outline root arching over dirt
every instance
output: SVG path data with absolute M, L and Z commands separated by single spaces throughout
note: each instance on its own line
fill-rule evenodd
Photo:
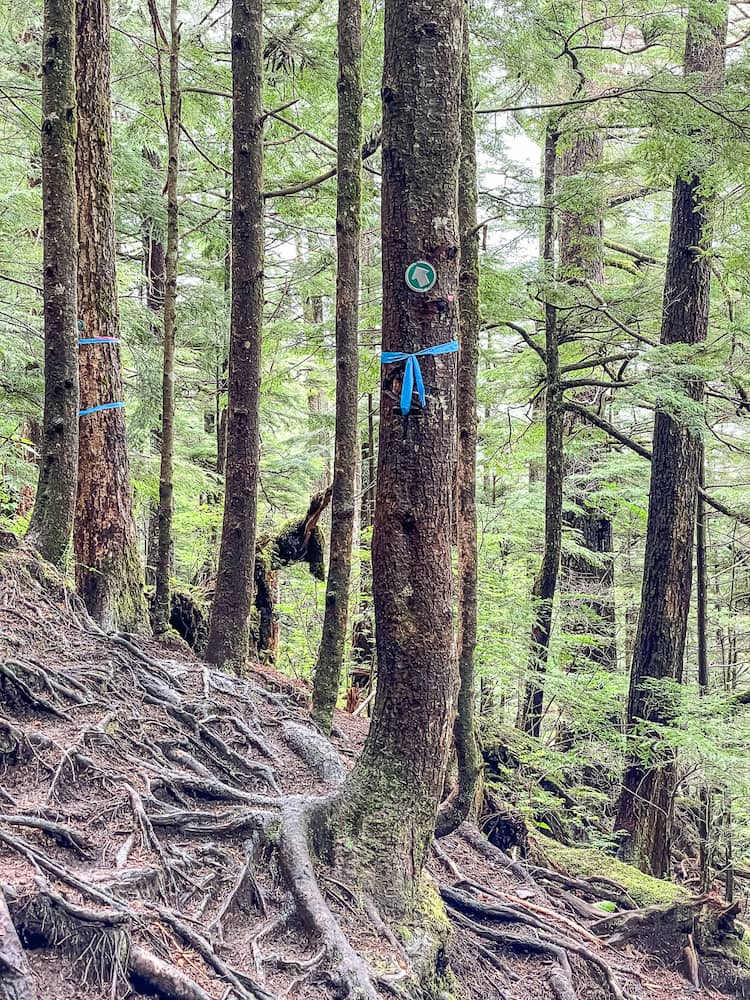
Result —
M 0 557 L 0 999 L 153 996 L 178 1000 L 273 1000 L 322 997 L 506 998 L 687 997 L 691 982 L 677 973 L 668 976 L 629 942 L 627 956 L 605 941 L 609 931 L 593 901 L 612 898 L 625 914 L 634 910 L 623 889 L 512 861 L 468 825 L 436 844 L 430 861 L 436 924 L 449 915 L 452 932 L 436 950 L 419 922 L 393 928 L 384 923 L 377 908 L 319 847 L 367 722 L 341 715 L 338 739 L 332 744 L 312 729 L 302 700 L 277 691 L 261 672 L 246 680 L 225 675 L 184 654 L 132 636 L 103 634 L 63 585 L 20 549 Z M 625 931 L 615 921 L 612 943 Z

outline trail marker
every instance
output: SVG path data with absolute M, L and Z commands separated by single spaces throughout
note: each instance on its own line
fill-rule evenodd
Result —
M 412 263 L 406 268 L 405 275 L 405 281 L 410 290 L 419 293 L 425 293 L 431 290 L 435 285 L 437 281 L 437 273 L 435 267 L 427 261 L 419 260 Z

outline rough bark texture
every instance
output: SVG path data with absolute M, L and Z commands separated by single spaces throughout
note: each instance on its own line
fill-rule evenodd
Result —
M 479 349 L 479 236 L 477 228 L 477 167 L 468 11 L 464 9 L 461 85 L 461 153 L 458 196 L 458 213 L 460 236 L 459 304 L 460 310 L 460 348 L 457 385 L 457 469 L 458 623 L 457 651 L 460 682 L 454 732 L 457 767 L 457 786 L 439 810 L 436 826 L 437 836 L 444 836 L 456 829 L 467 817 L 474 801 L 481 772 L 481 757 L 476 734 L 474 661 L 477 638 L 477 563 L 476 475 L 477 429 L 477 384 Z
M 116 409 L 83 416 L 79 429 L 78 485 L 74 539 L 77 588 L 93 618 L 106 628 L 145 629 L 148 619 L 132 504 L 124 409 Z M 82 337 L 120 337 L 115 264 L 115 239 L 112 170 L 110 82 L 110 8 L 108 0 L 77 0 L 76 89 L 78 117 L 76 144 L 76 172 L 79 246 L 78 261 L 78 314 L 83 326 Z M 123 399 L 119 344 L 82 344 L 79 350 L 80 392 L 84 407 Z
M 42 117 L 41 140 L 43 217 L 43 284 L 45 351 L 45 380 L 42 448 L 38 486 L 27 537 L 46 559 L 59 564 L 68 549 L 74 520 L 77 472 L 79 388 L 78 375 L 76 261 L 77 238 L 75 178 L 74 174 L 76 118 L 75 79 L 75 14 L 73 0 L 45 0 L 42 51 Z
M 232 11 L 233 135 L 232 292 L 228 395 L 225 504 L 216 589 L 207 650 L 208 660 L 239 671 L 243 668 L 250 646 L 249 615 L 252 598 L 257 506 L 257 490 L 259 455 L 259 418 L 264 249 L 262 175 L 263 154 L 262 57 L 262 2 L 250 3 L 234 0 Z
M 681 682 L 692 578 L 693 544 L 702 442 L 698 432 L 666 412 L 660 411 L 655 416 L 647 533 L 641 606 L 631 672 L 627 716 L 630 741 L 615 827 L 628 833 L 625 850 L 645 871 L 662 878 L 669 870 L 675 771 L 674 752 L 661 746 L 650 725 L 670 724 L 676 709 L 674 693 L 658 681 Z M 665 284 L 661 344 L 698 344 L 706 340 L 709 321 L 711 269 L 707 251 L 711 242 L 710 201 L 701 192 L 701 176 L 697 173 L 675 181 Z M 694 14 L 688 24 L 685 59 L 686 74 L 702 73 L 701 90 L 712 94 L 722 85 L 726 20 L 718 25 Z M 703 384 L 693 379 L 684 386 L 687 396 L 697 403 L 703 399 Z M 706 6 L 718 13 L 724 6 L 717 1 Z
M 533 736 L 539 737 L 543 712 L 544 680 L 548 660 L 553 608 L 560 564 L 562 529 L 564 412 L 560 383 L 557 310 L 548 291 L 545 307 L 546 381 L 545 404 L 545 480 L 546 486 L 544 551 L 541 566 L 532 590 L 532 598 L 536 606 L 535 620 L 532 628 L 530 673 L 520 710 L 521 729 Z M 546 133 L 544 163 L 544 193 L 545 215 L 542 256 L 548 282 L 554 279 L 555 212 L 554 208 L 556 156 L 558 134 L 554 123 L 549 122 Z
M 179 77 L 180 34 L 177 23 L 177 0 L 172 0 L 170 10 L 169 86 L 167 194 L 167 240 L 165 262 L 163 372 L 162 393 L 161 450 L 159 492 L 157 564 L 155 578 L 154 629 L 157 634 L 166 632 L 169 628 L 170 608 L 170 582 L 173 570 L 173 537 L 172 526 L 174 507 L 173 486 L 174 452 L 175 381 L 177 278 L 179 243 L 179 206 L 177 196 L 181 117 L 181 97 Z
M 338 693 L 346 640 L 356 499 L 358 378 L 358 338 L 360 247 L 362 110 L 361 62 L 362 58 L 361 0 L 339 0 L 338 24 L 339 77 L 338 82 L 337 263 L 336 292 L 336 421 L 330 552 L 324 621 L 313 687 L 313 718 L 325 732 L 330 732 Z
M 586 481 L 596 461 L 596 450 L 592 450 L 574 460 L 566 456 L 565 476 L 581 483 L 573 487 L 572 497 L 577 509 L 563 511 L 563 523 L 574 531 L 579 547 L 592 553 L 591 559 L 582 551 L 574 553 L 563 551 L 561 555 L 561 583 L 565 631 L 587 637 L 586 643 L 580 643 L 578 653 L 571 663 L 575 670 L 581 657 L 608 669 L 616 667 L 613 536 L 611 520 L 590 499 L 590 487 Z M 562 178 L 574 179 L 575 188 L 568 197 L 577 201 L 575 207 L 566 206 L 566 198 L 562 200 L 558 235 L 559 255 L 559 277 L 573 284 L 585 281 L 600 285 L 604 283 L 603 242 L 603 207 L 600 196 L 593 192 L 588 203 L 581 203 L 581 187 L 589 173 L 602 163 L 604 152 L 602 131 L 592 131 L 585 115 L 575 119 L 576 133 L 560 157 L 559 172 Z M 575 394 L 579 402 L 590 405 L 599 389 L 582 389 Z M 590 181 L 586 190 L 596 192 L 598 186 Z M 576 337 L 576 329 L 566 330 L 567 338 Z M 571 431 L 580 422 L 573 415 Z
M 37 1000 L 37 992 L 26 955 L 22 947 L 10 915 L 3 891 L 0 888 L 0 1000 Z
M 370 730 L 361 755 L 346 784 L 335 829 L 343 848 L 350 847 L 361 882 L 377 898 L 384 914 L 401 914 L 415 908 L 418 882 L 433 834 L 437 808 L 442 793 L 457 684 L 453 628 L 450 518 L 455 454 L 455 354 L 420 358 L 427 394 L 426 407 L 402 417 L 398 404 L 404 363 L 382 367 L 379 452 L 373 551 L 373 580 L 378 658 L 378 688 Z M 457 197 L 460 148 L 460 94 L 462 3 L 458 0 L 427 0 L 418 6 L 405 0 L 387 0 L 385 8 L 385 55 L 383 85 L 383 308 L 382 349 L 409 352 L 457 339 L 458 249 Z M 424 295 L 410 292 L 403 277 L 408 264 L 420 258 L 434 263 L 438 274 L 437 286 Z

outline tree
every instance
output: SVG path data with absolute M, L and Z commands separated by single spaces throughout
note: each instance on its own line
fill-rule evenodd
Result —
M 669 683 L 682 683 L 684 650 L 691 593 L 694 532 L 702 447 L 701 434 L 685 418 L 661 409 L 655 415 L 644 572 L 639 619 L 631 671 L 627 715 L 629 746 L 616 818 L 616 828 L 627 832 L 626 850 L 643 869 L 659 877 L 668 873 L 676 773 L 674 751 L 660 740 L 657 729 L 675 720 L 677 695 Z M 706 340 L 709 322 L 711 274 L 711 198 L 703 189 L 704 179 L 700 165 L 705 153 L 687 168 L 683 167 L 674 184 L 661 333 L 661 345 L 699 345 Z M 691 9 L 686 41 L 684 64 L 686 75 L 698 74 L 700 91 L 704 96 L 719 91 L 723 77 L 726 24 L 725 5 L 718 0 Z M 692 373 L 686 380 L 685 393 L 695 405 L 703 401 L 703 383 Z
M 459 303 L 460 317 L 460 344 L 457 385 L 457 440 L 456 509 L 458 560 L 458 620 L 457 651 L 459 687 L 454 733 L 457 767 L 457 785 L 439 809 L 435 832 L 440 836 L 447 835 L 465 820 L 474 802 L 482 766 L 476 731 L 474 659 L 477 641 L 477 590 L 478 558 L 476 501 L 477 395 L 480 314 L 479 303 L 479 236 L 477 224 L 477 164 L 468 3 L 463 12 L 463 45 L 461 69 L 461 150 L 458 193 L 458 218 L 460 237 Z
M 85 406 L 123 400 L 119 344 L 119 315 L 116 276 L 110 88 L 110 9 L 108 0 L 77 0 L 76 95 L 77 99 L 76 172 L 78 221 L 78 314 L 82 323 L 82 341 L 96 339 L 96 343 L 82 343 L 79 352 L 80 393 Z M 146 626 L 147 614 L 143 591 L 143 576 L 137 542 L 123 408 L 92 413 L 82 418 L 79 433 L 78 481 L 74 543 L 77 588 L 91 614 L 103 627 L 137 629 Z
M 544 548 L 541 565 L 534 582 L 532 596 L 535 606 L 535 615 L 531 636 L 531 650 L 530 679 L 526 685 L 519 713 L 521 729 L 535 737 L 540 736 L 544 694 L 544 677 L 547 667 L 552 627 L 553 606 L 560 566 L 562 535 L 564 409 L 560 376 L 558 312 L 554 299 L 555 257 L 555 196 L 558 126 L 557 118 L 551 117 L 547 125 L 545 136 L 543 189 L 544 193 L 544 222 L 542 244 L 543 277 L 546 283 L 544 308 L 545 318 L 545 338 L 544 359 L 546 372 L 545 385 L 545 513 Z
M 330 551 L 323 628 L 313 687 L 313 718 L 325 732 L 330 732 L 342 670 L 347 627 L 354 525 L 357 463 L 358 349 L 361 187 L 362 101 L 361 67 L 362 53 L 361 20 L 361 0 L 339 0 L 338 25 L 338 121 L 336 327 L 336 421 Z
M 181 118 L 181 96 L 179 75 L 180 29 L 177 23 L 177 0 L 170 0 L 170 35 L 168 41 L 159 19 L 154 2 L 150 0 L 157 54 L 161 43 L 169 46 L 169 103 L 167 107 L 159 54 L 159 78 L 162 91 L 162 104 L 168 136 L 167 195 L 167 242 L 166 247 L 163 322 L 162 417 L 161 424 L 157 563 L 155 576 L 154 631 L 158 634 L 168 631 L 170 616 L 170 582 L 173 570 L 174 456 L 175 378 L 177 283 L 179 243 L 179 205 L 177 195 L 179 168 Z
M 264 247 L 263 214 L 263 47 L 262 2 L 249 4 L 234 0 L 232 8 L 233 146 L 232 227 L 232 292 L 226 437 L 226 463 L 224 513 L 215 593 L 206 656 L 209 661 L 241 672 L 250 648 L 249 616 L 252 598 L 257 508 L 257 490 L 260 442 L 259 433 Z
M 561 572 L 566 631 L 585 637 L 584 659 L 608 669 L 616 667 L 613 539 L 612 521 L 591 498 L 591 487 L 587 480 L 593 470 L 599 449 L 592 448 L 575 459 L 567 454 L 565 462 L 565 477 L 578 480 L 573 490 L 574 509 L 563 510 L 563 523 L 577 533 L 578 551 L 561 550 Z M 574 286 L 604 285 L 603 208 L 601 194 L 592 195 L 596 202 L 583 207 L 561 208 L 559 231 L 559 277 Z M 568 179 L 577 186 L 591 178 L 588 172 L 601 166 L 604 158 L 604 138 L 589 114 L 573 118 L 575 133 L 560 158 L 561 188 Z M 577 401 L 585 406 L 594 403 L 602 390 L 595 386 L 581 389 L 576 395 Z M 572 415 L 568 434 L 581 427 L 581 420 Z M 578 330 L 566 330 L 566 339 L 583 339 Z M 586 323 L 576 310 L 569 313 L 580 327 Z M 573 670 L 581 655 L 573 653 Z M 586 92 L 596 92 L 590 85 Z
M 351 845 L 362 882 L 388 915 L 410 912 L 417 905 L 420 876 L 433 835 L 437 808 L 443 791 L 457 683 L 453 628 L 453 588 L 451 558 L 451 512 L 455 450 L 455 359 L 452 353 L 420 358 L 426 389 L 424 405 L 404 414 L 397 404 L 407 375 L 403 361 L 382 366 L 378 471 L 372 559 L 379 683 L 367 742 L 345 785 L 335 828 L 340 842 Z M 414 352 L 453 342 L 458 332 L 457 297 L 459 257 L 457 202 L 460 150 L 461 0 L 430 0 L 419 7 L 404 0 L 387 0 L 385 11 L 385 49 L 383 83 L 383 187 L 382 192 L 383 298 L 382 348 L 387 352 Z M 425 259 L 437 269 L 437 286 L 422 294 L 410 290 L 404 279 L 409 263 Z
M 68 549 L 74 520 L 77 476 L 79 396 L 77 334 L 76 254 L 77 242 L 75 177 L 74 173 L 76 114 L 75 81 L 75 14 L 73 0 L 45 0 L 42 54 L 42 119 L 41 142 L 43 218 L 44 222 L 43 277 L 45 356 L 44 406 L 41 459 L 36 497 L 27 536 L 43 557 L 54 563 L 60 563 Z

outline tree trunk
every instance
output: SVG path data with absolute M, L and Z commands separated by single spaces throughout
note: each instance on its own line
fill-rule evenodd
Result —
M 49 561 L 60 564 L 68 548 L 74 522 L 77 476 L 79 388 L 78 376 L 76 263 L 77 243 L 75 168 L 76 101 L 75 94 L 75 13 L 73 0 L 45 0 L 42 54 L 42 116 L 41 143 L 43 219 L 43 285 L 45 353 L 45 378 L 42 453 L 36 497 L 26 539 Z
M 451 561 L 451 517 L 455 440 L 455 357 L 448 353 L 419 359 L 427 389 L 425 405 L 403 416 L 398 406 L 405 363 L 385 364 L 381 376 L 379 456 L 373 550 L 373 579 L 378 658 L 378 685 L 373 716 L 365 746 L 345 785 L 335 828 L 342 849 L 350 846 L 362 885 L 371 892 L 386 915 L 402 915 L 416 907 L 418 883 L 433 835 L 437 808 L 443 791 L 457 683 L 453 627 L 453 588 Z M 385 351 L 412 352 L 455 341 L 458 331 L 458 235 L 457 202 L 460 143 L 461 0 L 427 0 L 419 6 L 404 0 L 386 0 L 383 95 L 383 187 L 382 191 L 383 299 L 382 347 Z M 420 258 L 431 262 L 437 270 L 437 285 L 426 293 L 411 292 L 405 282 L 406 266 Z
M 232 261 L 232 294 L 229 360 L 225 506 L 215 595 L 206 657 L 210 661 L 241 672 L 250 651 L 249 616 L 253 593 L 259 454 L 259 422 L 264 249 L 262 175 L 263 157 L 263 122 L 262 3 L 247 4 L 241 0 L 234 0 L 232 10 L 233 142 Z
M 532 628 L 530 673 L 520 710 L 521 729 L 533 736 L 539 737 L 543 712 L 544 678 L 547 667 L 552 626 L 552 615 L 561 557 L 563 481 L 563 445 L 564 415 L 559 372 L 557 311 L 548 288 L 545 301 L 546 367 L 545 417 L 545 480 L 546 488 L 544 550 L 541 566 L 532 590 L 532 599 L 535 605 L 535 620 Z M 555 276 L 554 244 L 555 240 L 555 187 L 556 151 L 558 135 L 555 124 L 551 121 L 546 131 L 544 165 L 544 193 L 545 215 L 542 256 L 545 267 L 545 281 L 552 282 Z
M 313 719 L 324 732 L 330 733 L 343 663 L 347 628 L 356 498 L 358 381 L 358 316 L 360 252 L 362 107 L 361 62 L 362 57 L 361 0 L 339 0 L 338 24 L 339 77 L 338 82 L 337 265 L 336 290 L 336 421 L 330 551 L 323 630 L 315 673 L 312 703 Z
M 611 519 L 594 505 L 589 495 L 591 488 L 586 482 L 575 489 L 573 497 L 578 510 L 563 512 L 563 523 L 577 532 L 580 547 L 593 553 L 591 559 L 584 553 L 561 553 L 561 583 L 565 632 L 589 637 L 582 651 L 585 660 L 610 670 L 616 667 L 613 535 Z M 605 281 L 603 258 L 603 205 L 598 200 L 582 210 L 561 209 L 559 231 L 559 277 L 573 285 L 588 282 L 600 285 Z M 574 125 L 578 131 L 560 158 L 560 173 L 563 178 L 580 177 L 603 163 L 604 142 L 601 131 L 591 132 L 584 113 L 584 118 L 575 118 Z M 596 448 L 573 462 L 566 458 L 564 475 L 582 480 L 591 472 L 596 460 Z M 582 389 L 576 395 L 577 401 L 591 405 L 591 390 Z M 568 418 L 574 429 L 579 420 L 572 413 Z M 569 340 L 578 335 L 575 329 L 566 332 Z M 572 669 L 578 669 L 577 658 L 573 658 Z
M 37 992 L 29 964 L 10 915 L 3 890 L 0 888 L 0 1000 L 37 1000 Z
M 179 242 L 179 207 L 177 195 L 181 117 L 181 97 L 179 75 L 180 34 L 177 22 L 177 0 L 171 0 L 170 12 L 169 83 L 167 194 L 167 243 L 165 261 L 163 371 L 162 386 L 161 456 L 160 464 L 157 563 L 155 578 L 154 631 L 160 635 L 168 631 L 171 610 L 170 587 L 174 560 L 172 527 L 174 507 L 173 487 L 174 447 L 176 324 L 177 282 Z
M 458 214 L 460 237 L 459 305 L 460 313 L 460 347 L 457 384 L 457 470 L 458 620 L 457 653 L 460 682 L 454 732 L 457 767 L 457 786 L 439 810 L 435 831 L 440 837 L 455 830 L 467 817 L 475 799 L 482 765 L 476 732 L 474 659 L 477 640 L 477 579 L 478 567 L 476 507 L 477 389 L 479 349 L 479 235 L 477 227 L 477 174 L 473 87 L 472 86 L 468 3 L 464 9 L 461 84 L 461 153 L 458 195 Z
M 624 851 L 646 871 L 661 878 L 669 871 L 675 768 L 673 750 L 660 746 L 658 735 L 648 727 L 670 725 L 678 708 L 676 693 L 661 681 L 682 683 L 684 650 L 691 593 L 693 544 L 702 442 L 698 432 L 664 411 L 655 415 L 647 532 L 640 614 L 631 672 L 627 716 L 629 743 L 615 827 L 628 833 Z M 705 341 L 709 324 L 710 286 L 711 200 L 701 192 L 702 176 L 694 172 L 675 181 L 665 284 L 661 344 L 698 344 Z M 723 73 L 726 23 L 693 14 L 688 24 L 685 58 L 685 74 L 702 74 L 702 93 L 709 94 L 720 89 Z M 699 404 L 703 398 L 703 384 L 692 378 L 684 387 L 689 398 Z M 707 6 L 718 12 L 722 8 L 717 0 Z
M 144 583 L 132 506 L 133 500 L 128 461 L 124 409 L 112 409 L 83 416 L 79 432 L 78 488 L 74 537 L 77 588 L 93 618 L 106 628 L 144 629 L 149 621 L 143 592 Z M 78 223 L 78 314 L 82 324 L 82 339 L 119 337 L 119 317 L 116 281 L 110 95 L 110 9 L 108 0 L 77 0 L 76 88 L 78 119 L 76 142 L 76 168 Z M 123 393 L 118 342 L 82 344 L 79 351 L 80 392 L 84 408 L 101 403 L 122 401 Z

